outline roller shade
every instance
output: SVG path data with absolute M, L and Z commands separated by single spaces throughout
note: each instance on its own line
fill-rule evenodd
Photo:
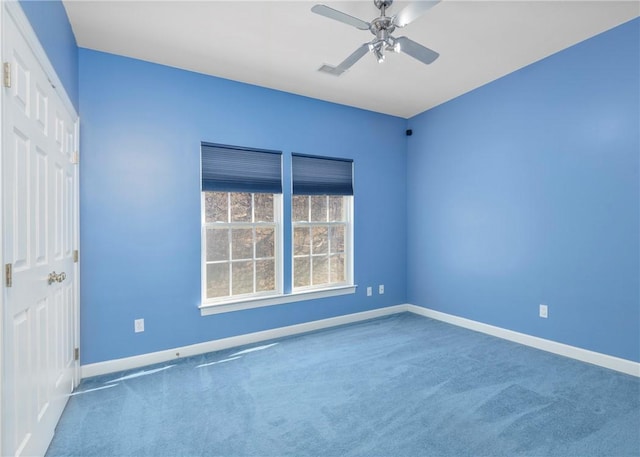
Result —
M 353 160 L 304 155 L 300 154 L 292 154 L 292 172 L 293 194 L 304 195 L 353 195 Z
M 207 143 L 202 142 L 201 147 L 201 169 L 202 191 L 252 192 L 263 193 L 282 193 L 281 164 L 281 152 L 238 147 Z

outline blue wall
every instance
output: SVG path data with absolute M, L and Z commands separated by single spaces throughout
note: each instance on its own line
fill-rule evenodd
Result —
M 78 110 L 79 93 L 78 80 L 78 50 L 72 29 L 62 2 L 58 0 L 20 0 L 20 4 L 23 10 L 35 32 L 74 106 Z
M 406 120 L 90 50 L 80 49 L 81 169 L 81 332 L 82 364 L 86 364 L 402 303 L 406 300 L 406 251 L 405 247 L 406 193 L 404 182 L 406 170 Z M 282 150 L 285 157 L 285 200 L 289 198 L 290 153 L 295 152 L 351 158 L 355 159 L 355 282 L 360 286 L 357 294 L 204 317 L 200 317 L 200 215 L 199 158 L 201 141 Z M 385 294 L 366 298 L 365 287 L 385 283 Z M 133 320 L 145 318 L 145 333 L 133 334 Z M 285 230 L 285 245 L 290 244 L 290 231 Z
M 483 322 L 636 361 L 640 360 L 639 124 L 640 20 L 634 20 L 409 120 L 414 133 L 407 143 L 404 120 L 114 56 L 78 49 L 61 1 L 19 0 L 82 119 L 81 203 L 82 289 L 81 306 L 82 364 L 91 363 L 373 308 L 409 302 Z M 291 151 L 352 157 L 356 160 L 356 295 L 205 317 L 199 316 L 200 256 L 198 149 L 200 140 L 284 150 L 287 179 Z M 385 283 L 386 295 L 365 298 L 365 286 Z M 134 335 L 132 320 L 144 316 L 147 331 Z M 550 319 L 537 318 L 539 302 L 550 305 Z
M 640 231 L 639 216 L 640 92 L 640 19 L 636 19 L 415 117 L 408 122 L 414 133 L 408 143 L 408 302 L 505 328 L 636 361 L 640 361 Z M 549 319 L 538 318 L 538 304 L 549 304 Z

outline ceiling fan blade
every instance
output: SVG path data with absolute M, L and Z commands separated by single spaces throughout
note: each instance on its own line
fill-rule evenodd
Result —
M 396 41 L 400 46 L 400 51 L 405 53 L 418 60 L 426 64 L 429 64 L 436 60 L 440 54 L 428 48 L 427 48 L 416 42 L 408 38 L 403 36 L 396 39 Z
M 344 23 L 355 27 L 362 30 L 368 30 L 370 26 L 369 23 L 347 14 L 329 7 L 325 5 L 317 4 L 311 8 L 311 11 L 315 13 Z
M 408 5 L 397 14 L 396 14 L 393 22 L 396 27 L 403 27 L 412 22 L 434 6 L 440 2 L 440 0 L 422 0 L 418 1 L 414 1 Z
M 331 74 L 335 76 L 339 76 L 350 68 L 359 60 L 366 54 L 369 52 L 369 43 L 365 43 L 357 49 L 342 62 L 338 66 L 334 67 L 329 65 L 324 65 L 318 70 L 320 71 Z

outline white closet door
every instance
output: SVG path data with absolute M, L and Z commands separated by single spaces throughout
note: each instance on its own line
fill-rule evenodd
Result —
M 78 363 L 74 356 L 78 331 L 77 265 L 74 261 L 77 235 L 77 165 L 73 164 L 76 148 L 77 114 L 69 112 L 28 43 L 11 16 L 5 10 L 3 23 L 3 62 L 10 63 L 11 87 L 3 87 L 2 178 L 4 283 L 3 349 L 4 377 L 2 412 L 2 455 L 41 455 L 46 451 L 69 395 L 77 382 Z M 9 285 L 6 271 L 11 268 Z

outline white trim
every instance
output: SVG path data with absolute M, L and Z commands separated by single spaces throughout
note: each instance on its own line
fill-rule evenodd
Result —
M 468 329 L 476 331 L 545 351 L 617 371 L 634 376 L 640 377 L 640 363 L 600 353 L 553 341 L 521 333 L 475 321 L 411 304 L 406 304 L 407 311 L 426 317 L 434 319 Z
M 640 378 L 640 363 L 603 354 L 509 330 L 410 304 L 402 304 L 393 306 L 283 327 L 232 337 L 136 356 L 112 360 L 82 366 L 82 378 L 90 377 L 132 369 L 176 359 L 260 342 L 366 320 L 404 312 L 408 312 L 500 338 L 538 349 L 635 376 Z
M 0 96 L 0 268 L 5 269 L 4 254 L 4 235 L 3 231 L 4 223 L 4 196 L 3 192 L 4 184 L 4 169 L 2 165 L 4 158 L 4 147 L 3 138 L 4 124 L 3 117 L 5 101 L 7 94 L 4 84 L 0 84 L 1 89 Z M 4 435 L 5 433 L 4 420 L 5 413 L 4 408 L 4 379 L 5 375 L 4 362 L 4 309 L 5 283 L 4 278 L 0 277 L 2 284 L 0 287 L 0 384 L 0 454 L 2 454 L 4 449 Z M 6 58 L 4 50 L 4 41 L 3 37 L 4 33 L 0 31 L 0 64 L 4 63 Z M 5 22 L 6 15 L 4 11 L 5 8 L 0 5 L 0 30 L 5 31 Z M 3 73 L 0 77 L 4 78 Z
M 79 163 L 80 157 L 80 118 L 77 116 L 74 125 L 74 154 L 77 154 L 78 161 L 74 166 L 75 179 L 74 190 L 74 237 L 73 244 L 78 252 L 78 258 L 74 265 L 74 276 L 75 280 L 74 289 L 74 327 L 73 331 L 75 344 L 74 347 L 80 351 L 80 254 L 80 167 Z M 79 357 L 74 362 L 74 389 L 80 384 L 81 378 L 81 369 Z
M 329 318 L 247 334 L 161 351 L 130 357 L 106 361 L 82 366 L 82 378 L 101 375 L 135 368 L 201 354 L 289 336 L 380 317 L 407 311 L 405 304 Z
M 213 304 L 203 304 L 199 306 L 201 312 L 201 316 L 231 312 L 256 308 L 321 298 L 352 294 L 356 292 L 357 285 L 350 285 L 317 290 L 312 290 L 279 295 L 272 295 L 261 298 L 254 297 L 243 301 L 225 302 Z
M 47 77 L 62 101 L 66 109 L 71 113 L 73 118 L 78 118 L 78 114 L 65 88 L 57 74 L 29 21 L 21 7 L 18 0 L 4 0 L 3 3 L 9 16 L 11 16 L 23 37 L 43 69 Z

